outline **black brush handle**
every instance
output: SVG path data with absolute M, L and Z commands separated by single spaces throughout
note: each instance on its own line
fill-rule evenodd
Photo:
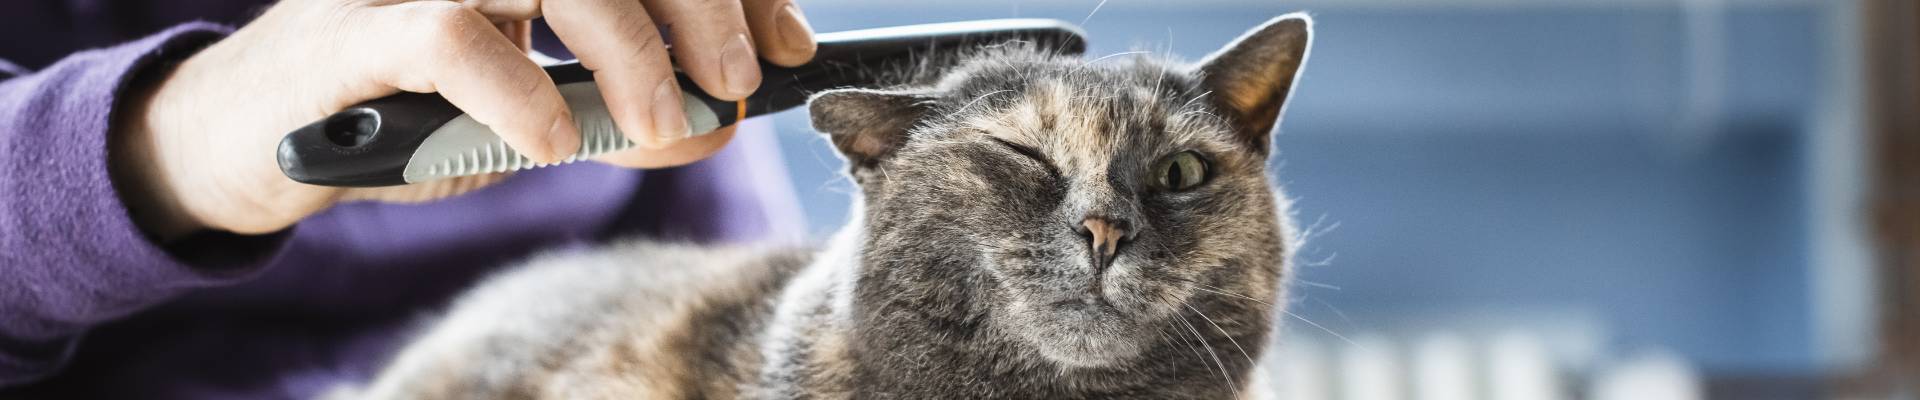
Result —
M 277 161 L 284 174 L 295 181 L 315 185 L 346 187 L 374 187 L 410 184 L 403 176 L 409 161 L 429 136 L 465 113 L 436 93 L 400 93 L 354 105 L 294 131 L 284 137 L 277 149 Z M 575 60 L 542 67 L 556 86 L 593 80 L 593 73 Z M 736 107 L 736 102 L 720 100 L 706 94 L 684 73 L 676 72 L 676 78 L 684 91 L 715 109 Z M 732 118 L 738 114 L 726 113 L 722 118 Z

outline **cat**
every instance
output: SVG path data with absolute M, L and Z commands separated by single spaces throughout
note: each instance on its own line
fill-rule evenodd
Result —
M 973 54 L 936 74 L 891 87 L 837 89 L 814 94 L 809 105 L 812 125 L 831 139 L 858 187 L 852 221 L 820 248 L 718 247 L 632 242 L 593 251 L 545 256 L 480 284 L 405 348 L 368 386 L 335 391 L 338 398 L 538 398 L 565 399 L 635 398 L 1254 398 L 1258 365 L 1281 311 L 1295 237 L 1286 198 L 1268 176 L 1271 136 L 1308 54 L 1312 22 L 1304 14 L 1287 14 L 1253 29 L 1194 66 L 1144 56 L 1089 62 L 1025 46 L 1001 46 Z

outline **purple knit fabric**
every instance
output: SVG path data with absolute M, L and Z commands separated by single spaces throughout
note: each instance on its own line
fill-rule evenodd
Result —
M 524 172 L 498 185 L 436 203 L 413 205 L 347 203 L 307 219 L 285 233 L 255 237 L 208 235 L 174 248 L 159 248 L 133 225 L 107 173 L 109 121 L 119 95 L 141 71 L 178 60 L 229 32 L 213 23 L 187 22 L 138 38 L 140 24 L 166 26 L 201 12 L 234 24 L 262 3 L 253 0 L 154 2 L 75 0 L 66 2 L 8 2 L 0 5 L 0 34 L 11 38 L 0 50 L 0 140 L 0 398 L 308 398 L 337 383 L 367 378 L 387 358 L 411 327 L 477 279 L 538 251 L 568 251 L 617 237 L 637 235 L 684 241 L 794 240 L 803 231 L 770 129 L 749 121 L 730 146 L 711 159 L 682 168 L 643 172 L 588 163 Z M 165 3 L 165 13 L 125 8 Z M 48 40 L 14 40 L 37 35 Z

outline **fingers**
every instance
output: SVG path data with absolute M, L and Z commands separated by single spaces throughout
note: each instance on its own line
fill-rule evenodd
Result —
M 419 92 L 436 92 L 477 121 L 494 130 L 508 145 L 537 162 L 556 162 L 576 152 L 580 144 L 579 134 L 560 94 L 546 74 L 490 22 L 478 13 L 452 2 L 409 2 L 380 7 L 370 23 L 381 27 L 362 31 L 379 33 L 360 38 L 361 49 L 375 49 L 372 77 L 400 90 Z M 407 32 L 396 38 L 391 32 Z
M 758 57 L 745 21 L 741 3 L 736 0 L 642 0 L 643 4 L 670 33 L 673 39 L 672 52 L 677 63 L 703 90 L 714 97 L 726 100 L 738 100 L 750 94 L 759 86 L 761 79 Z
M 604 155 L 595 159 L 600 162 L 630 168 L 663 168 L 684 165 L 707 158 L 722 149 L 734 135 L 735 126 L 728 126 L 707 134 L 684 140 L 663 148 L 635 148 Z
M 681 100 L 679 87 L 674 78 L 673 67 L 659 30 L 648 10 L 635 0 L 545 0 L 542 5 L 543 13 L 556 34 L 575 54 L 584 66 L 594 73 L 596 83 L 616 124 L 627 138 L 648 148 L 659 148 L 689 135 Z
M 793 0 L 743 0 L 742 5 L 746 20 L 751 30 L 754 43 L 764 59 L 774 64 L 785 66 L 795 66 L 811 60 L 817 48 L 812 28 Z
M 458 2 L 480 13 L 492 22 L 497 23 L 528 21 L 541 16 L 541 0 L 458 0 Z
M 430 21 L 427 46 L 409 48 L 412 54 L 432 54 L 431 60 L 390 71 L 394 86 L 409 91 L 435 91 L 497 132 L 517 150 L 540 162 L 554 162 L 578 149 L 580 138 L 561 97 L 537 66 L 524 60 L 524 41 L 509 40 L 526 36 L 524 20 L 542 16 L 588 69 L 594 71 L 595 81 L 617 126 L 630 139 L 649 149 L 663 149 L 689 135 L 674 69 L 675 59 L 695 84 L 714 97 L 732 100 L 750 95 L 761 83 L 759 60 L 762 55 L 775 64 L 795 65 L 809 60 L 816 49 L 811 28 L 792 0 L 589 0 L 461 0 L 457 3 L 413 2 L 384 6 L 413 10 L 416 21 Z M 474 26 L 490 26 L 507 35 L 480 35 Z M 675 39 L 670 49 L 662 38 L 662 26 Z M 507 61 L 505 49 L 513 49 L 513 61 Z

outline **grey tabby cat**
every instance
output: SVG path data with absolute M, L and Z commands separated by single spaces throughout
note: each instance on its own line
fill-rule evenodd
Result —
M 634 243 L 594 252 L 550 256 L 491 280 L 465 296 L 367 387 L 337 391 L 338 397 L 382 399 L 447 398 L 633 399 L 638 398 L 1253 398 L 1258 360 L 1277 322 L 1294 238 L 1285 200 L 1268 178 L 1271 134 L 1309 49 L 1310 20 L 1292 13 L 1256 28 L 1196 66 L 1170 64 L 1147 57 L 1091 63 L 1012 45 L 974 55 L 920 82 L 882 89 L 844 89 L 818 93 L 809 105 L 814 126 L 831 137 L 861 189 L 854 220 L 822 249 L 720 248 Z

